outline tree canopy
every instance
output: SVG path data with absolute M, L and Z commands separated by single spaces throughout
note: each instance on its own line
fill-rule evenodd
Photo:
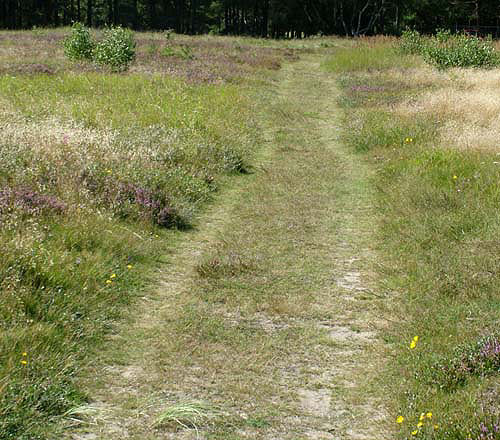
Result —
M 438 28 L 456 29 L 462 27 L 485 29 L 498 36 L 500 25 L 500 2 L 496 0 L 0 0 L 0 28 L 13 29 L 68 25 L 75 21 L 83 22 L 88 26 L 121 25 L 135 29 L 152 30 L 172 29 L 179 33 L 199 34 L 208 32 L 281 38 L 303 37 L 320 33 L 352 36 L 370 34 L 396 34 L 408 26 L 423 32 L 430 32 Z

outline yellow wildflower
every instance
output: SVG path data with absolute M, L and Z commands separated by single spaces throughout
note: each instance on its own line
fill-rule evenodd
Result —
M 434 427 L 435 430 L 438 430 L 439 429 L 439 425 L 437 424 L 435 424 Z
M 415 341 L 411 341 L 410 346 L 411 349 L 414 349 L 416 347 L 416 343 Z
M 426 415 L 427 418 L 431 419 L 432 417 L 432 412 L 427 412 Z
M 423 413 L 422 412 L 419 418 L 419 421 L 423 421 L 425 418 L 425 414 Z
M 130 264 L 128 265 L 127 266 L 128 269 L 132 269 L 134 267 Z
M 27 352 L 23 352 L 22 355 L 23 356 L 27 356 Z
M 106 284 L 111 284 L 112 282 L 112 280 L 108 280 L 110 279 L 106 280 Z
M 418 342 L 419 338 L 419 336 L 414 336 L 413 341 Z
M 27 365 L 27 361 L 23 359 L 22 361 L 21 359 L 21 364 L 23 365 Z
M 109 174 L 113 173 L 112 172 L 111 168 L 110 170 L 109 168 L 106 172 Z
M 458 179 L 458 178 L 455 174 L 453 177 L 454 180 Z
M 414 436 L 418 434 L 418 430 L 415 430 L 410 433 Z
M 110 277 L 112 279 L 116 278 L 116 274 L 113 273 Z
M 402 416 L 398 416 L 396 420 L 397 423 L 399 424 L 403 423 L 404 419 L 404 417 Z
M 419 428 L 423 426 L 423 422 L 419 422 L 417 425 L 418 429 Z

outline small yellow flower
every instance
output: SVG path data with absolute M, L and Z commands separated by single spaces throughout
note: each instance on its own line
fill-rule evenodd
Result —
M 410 345 L 410 349 L 414 349 L 416 347 L 416 343 L 413 339 L 413 341 L 411 341 Z
M 132 269 L 133 267 L 134 266 L 130 264 L 128 265 L 127 266 L 128 269 Z
M 432 412 L 427 412 L 426 415 L 427 418 L 430 419 L 432 418 Z
M 21 359 L 21 364 L 23 365 L 27 365 L 27 361 L 23 359 L 22 361 Z
M 423 422 L 419 422 L 417 425 L 418 429 L 419 428 L 423 426 Z
M 418 434 L 418 430 L 415 430 L 411 432 L 411 435 L 414 436 Z
M 112 280 L 108 280 L 110 279 L 106 280 L 106 284 L 108 284 L 108 285 L 112 283 Z
M 22 355 L 23 356 L 27 356 L 27 352 L 23 352 Z
M 459 178 L 455 175 L 453 175 L 453 179 L 455 180 Z
M 419 338 L 419 336 L 414 336 L 413 341 L 418 342 Z
M 111 175 L 112 171 L 111 169 L 107 169 L 106 171 L 109 175 L 110 173 Z
M 396 421 L 398 424 L 402 424 L 404 420 L 404 417 L 402 416 L 398 416 L 396 420 Z
M 112 279 L 116 278 L 116 274 L 113 273 L 110 277 Z
M 423 421 L 425 418 L 425 414 L 423 413 L 422 412 L 419 418 L 419 421 Z
M 440 425 L 436 424 L 433 426 L 435 430 L 438 430 L 439 428 L 439 426 Z

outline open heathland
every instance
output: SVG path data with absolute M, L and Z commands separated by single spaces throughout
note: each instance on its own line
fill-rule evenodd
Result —
M 127 74 L 116 74 L 87 62 L 73 63 L 64 58 L 62 42 L 69 30 L 0 32 L 0 215 L 1 227 L 0 298 L 1 347 L 0 376 L 0 438 L 45 439 L 47 425 L 87 399 L 72 378 L 91 357 L 92 348 L 97 346 L 104 332 L 112 332 L 113 321 L 138 292 L 179 230 L 190 229 L 193 217 L 229 176 L 246 172 L 259 139 L 256 123 L 256 84 L 269 82 L 268 76 L 291 51 L 251 46 L 240 40 L 207 38 L 166 40 L 163 34 L 138 34 L 137 59 Z M 188 58 L 162 55 L 167 48 L 193 54 Z
M 353 39 L 326 38 L 280 41 L 208 36 L 190 37 L 167 32 L 135 33 L 136 54 L 123 69 L 90 60 L 71 61 L 63 54 L 69 29 L 0 32 L 0 439 L 280 439 L 500 439 L 500 273 L 499 242 L 500 230 L 499 69 L 488 63 L 485 69 L 435 68 L 415 50 L 402 53 L 399 39 L 386 37 Z M 90 30 L 97 42 L 106 36 L 100 31 Z

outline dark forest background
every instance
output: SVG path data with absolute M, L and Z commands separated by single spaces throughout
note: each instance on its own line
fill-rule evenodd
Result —
M 0 0 L 0 28 L 13 29 L 68 25 L 78 20 L 89 26 L 121 25 L 135 29 L 151 30 L 172 29 L 179 33 L 197 34 L 211 32 L 223 34 L 233 34 L 280 38 L 285 37 L 290 38 L 308 36 L 320 33 L 352 36 L 370 34 L 398 34 L 407 26 L 423 32 L 431 32 L 438 28 L 457 30 L 465 29 L 498 36 L 500 25 L 500 0 L 495 0 Z

